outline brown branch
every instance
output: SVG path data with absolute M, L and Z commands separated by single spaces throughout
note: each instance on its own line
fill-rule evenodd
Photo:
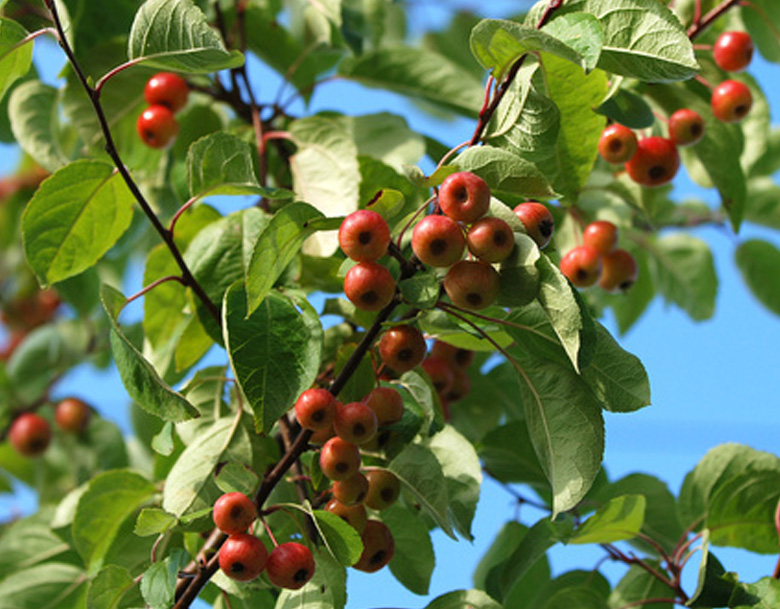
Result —
M 692 41 L 701 34 L 717 19 L 726 12 L 739 4 L 741 0 L 724 0 L 724 1 L 698 20 L 699 21 L 694 20 L 694 22 L 689 28 L 687 32 L 688 38 Z
M 192 289 L 218 324 L 222 321 L 219 308 L 213 303 L 203 288 L 193 276 L 171 234 L 163 225 L 145 198 L 123 162 L 117 149 L 100 100 L 100 92 L 94 89 L 89 83 L 66 37 L 55 3 L 51 0 L 44 0 L 50 11 L 57 31 L 59 44 L 65 53 L 92 105 L 98 119 L 105 141 L 105 149 L 131 192 L 147 217 L 170 251 L 174 259 L 181 270 L 183 284 Z

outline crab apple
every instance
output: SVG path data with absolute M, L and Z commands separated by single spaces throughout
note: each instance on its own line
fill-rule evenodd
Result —
M 229 535 L 245 532 L 258 516 L 256 507 L 250 498 L 240 492 L 233 492 L 224 494 L 218 498 L 213 507 L 212 516 L 215 525 L 223 532 Z
M 754 50 L 754 45 L 751 37 L 748 33 L 741 31 L 728 31 L 721 34 L 713 47 L 713 57 L 716 63 L 722 70 L 732 72 L 738 72 L 744 70 L 751 62 Z
M 384 364 L 399 374 L 412 370 L 420 364 L 424 359 L 427 347 L 423 335 L 416 327 L 408 325 L 401 325 L 390 328 L 383 333 L 379 343 L 379 352 Z
M 467 223 L 475 222 L 489 210 L 491 195 L 490 189 L 482 178 L 470 172 L 458 172 L 448 176 L 440 186 L 438 198 L 439 205 L 443 213 L 454 220 Z
M 474 358 L 474 351 L 454 346 L 444 341 L 439 340 L 435 340 L 432 346 L 430 356 L 437 357 L 449 362 L 455 367 L 465 369 L 471 364 Z
M 357 504 L 352 506 L 348 506 L 343 504 L 334 498 L 329 501 L 324 507 L 325 510 L 340 517 L 344 521 L 351 526 L 360 534 L 364 531 L 367 521 L 367 515 L 365 507 L 361 504 Z
M 523 224 L 528 234 L 536 243 L 539 248 L 544 248 L 551 240 L 554 230 L 554 220 L 548 208 L 540 203 L 529 201 L 519 204 L 514 208 L 514 212 Z
M 748 86 L 739 81 L 733 80 L 728 80 L 719 84 L 713 91 L 711 98 L 711 105 L 713 113 L 717 119 L 723 122 L 730 123 L 735 123 L 741 121 L 749 112 L 752 106 L 753 102 L 752 94 Z
M 398 391 L 390 387 L 377 387 L 369 392 L 369 394 L 364 398 L 364 402 L 376 415 L 379 426 L 388 425 L 398 422 L 403 417 L 404 409 L 403 399 Z
M 426 265 L 437 267 L 448 267 L 461 259 L 466 246 L 466 240 L 460 225 L 450 217 L 439 215 L 429 215 L 424 218 L 415 226 L 412 236 L 412 248 L 416 256 Z
M 495 217 L 485 217 L 474 223 L 470 228 L 467 234 L 467 242 L 469 250 L 473 255 L 486 262 L 495 263 L 505 260 L 511 253 L 514 248 L 514 238 L 512 229 L 505 221 Z
M 640 139 L 635 155 L 626 164 L 626 169 L 631 179 L 639 184 L 650 187 L 660 186 L 669 183 L 675 176 L 680 166 L 679 154 L 675 145 L 671 140 L 657 136 Z
M 361 444 L 370 440 L 376 433 L 378 426 L 378 420 L 373 410 L 362 402 L 352 402 L 339 407 L 333 424 L 337 435 L 342 439 L 353 444 Z
M 675 111 L 669 118 L 669 134 L 671 139 L 676 145 L 681 147 L 693 145 L 699 142 L 704 135 L 705 129 L 705 122 L 701 115 L 695 111 L 687 108 Z
M 453 381 L 450 387 L 442 396 L 448 403 L 455 402 L 464 398 L 470 393 L 471 387 L 470 378 L 465 370 L 460 368 L 453 368 Z
M 325 428 L 315 431 L 310 438 L 309 441 L 310 444 L 319 446 L 323 445 L 330 439 L 336 436 L 335 430 L 332 425 Z
M 601 276 L 599 280 L 599 286 L 603 289 L 610 292 L 615 292 L 624 291 L 630 288 L 636 281 L 638 274 L 638 268 L 635 258 L 626 250 L 619 249 L 603 257 L 603 266 Z
M 361 262 L 354 266 L 347 272 L 344 282 L 344 290 L 347 297 L 357 308 L 369 311 L 378 311 L 390 304 L 395 294 L 396 285 L 391 273 L 383 266 L 374 262 Z
M 496 270 L 488 263 L 480 261 L 462 260 L 449 269 L 444 279 L 444 287 L 447 294 L 455 305 L 462 308 L 472 310 L 479 310 L 487 307 L 493 303 L 498 295 L 500 287 L 500 279 Z
M 604 129 L 600 138 L 598 146 L 598 150 L 603 159 L 608 162 L 614 164 L 619 164 L 624 163 L 632 158 L 637 149 L 638 142 L 635 132 L 626 126 L 617 123 L 613 123 Z
M 344 480 L 334 482 L 332 488 L 333 497 L 343 504 L 349 506 L 362 503 L 369 489 L 369 481 L 363 473 L 358 472 Z
M 144 143 L 151 148 L 163 148 L 170 144 L 179 132 L 179 125 L 170 109 L 161 105 L 156 105 L 149 107 L 142 112 L 137 121 L 136 125 L 138 133 Z
M 55 409 L 55 421 L 59 427 L 65 431 L 75 433 L 79 433 L 85 430 L 88 424 L 91 414 L 91 408 L 83 401 L 74 397 L 70 397 L 62 400 L 58 403 Z
M 343 480 L 353 475 L 359 471 L 361 463 L 360 450 L 356 444 L 346 441 L 339 437 L 334 437 L 327 441 L 322 447 L 319 459 L 320 467 L 324 475 L 331 480 Z
M 304 586 L 313 576 L 315 569 L 315 561 L 309 548 L 302 544 L 295 542 L 288 542 L 276 546 L 269 555 L 266 566 L 266 572 L 271 582 L 277 587 L 289 589 L 298 589 Z
M 437 357 L 429 356 L 423 361 L 421 366 L 429 376 L 436 392 L 440 394 L 446 393 L 450 388 L 454 379 L 454 375 L 450 364 L 446 361 Z
M 612 222 L 601 220 L 591 223 L 583 230 L 583 244 L 591 247 L 602 254 L 608 253 L 612 251 L 616 248 L 618 239 L 618 229 Z
M 587 287 L 593 285 L 599 279 L 602 268 L 602 255 L 598 250 L 586 245 L 581 245 L 570 250 L 567 254 L 563 256 L 560 262 L 560 269 L 565 276 L 577 287 Z
M 268 557 L 268 553 L 262 541 L 255 536 L 245 533 L 237 533 L 229 536 L 220 548 L 218 561 L 221 569 L 229 578 L 239 581 L 250 581 L 254 579 L 262 572 L 266 565 Z
M 362 209 L 349 214 L 343 221 L 338 232 L 338 239 L 340 247 L 350 259 L 360 262 L 374 262 L 386 254 L 391 238 L 390 229 L 385 219 L 378 212 Z
M 363 543 L 363 551 L 360 558 L 353 566 L 354 569 L 370 573 L 376 572 L 388 564 L 393 557 L 395 549 L 395 543 L 392 534 L 387 526 L 380 521 L 374 520 L 369 520 L 366 524 L 365 528 L 361 536 Z
M 176 74 L 168 72 L 162 72 L 157 74 L 148 80 L 144 90 L 144 96 L 146 101 L 150 106 L 161 105 L 167 107 L 171 112 L 176 113 L 186 105 L 189 93 L 189 87 L 185 80 Z
M 366 477 L 368 481 L 368 491 L 363 502 L 365 506 L 375 510 L 383 510 L 389 507 L 395 503 L 400 495 L 401 488 L 399 479 L 391 472 L 386 470 L 371 470 L 366 473 Z
M 16 418 L 11 425 L 8 435 L 9 440 L 14 449 L 21 455 L 27 457 L 36 457 L 42 455 L 48 447 L 51 440 L 51 428 L 49 422 L 42 417 L 34 413 L 24 413 Z
M 327 390 L 319 388 L 313 388 L 303 392 L 299 397 L 295 404 L 295 411 L 297 419 L 302 428 L 315 431 L 326 429 L 332 425 L 336 415 L 338 403 L 334 396 Z

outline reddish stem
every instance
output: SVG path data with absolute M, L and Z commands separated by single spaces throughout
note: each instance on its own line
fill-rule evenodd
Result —
M 741 0 L 724 0 L 721 4 L 714 8 L 701 18 L 690 26 L 687 32 L 688 38 L 692 41 L 701 34 L 717 19 L 726 12 L 739 4 Z

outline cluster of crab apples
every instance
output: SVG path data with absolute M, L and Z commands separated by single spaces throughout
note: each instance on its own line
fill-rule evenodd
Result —
M 679 147 L 696 145 L 704 136 L 706 127 L 703 117 L 697 112 L 687 107 L 674 112 L 668 119 L 668 137 L 654 136 L 638 139 L 633 130 L 618 123 L 611 124 L 603 131 L 599 144 L 599 154 L 608 162 L 614 164 L 625 164 L 626 171 L 631 179 L 641 185 L 651 187 L 667 184 L 674 178 L 680 166 Z M 726 123 L 737 123 L 746 117 L 753 104 L 752 94 L 748 86 L 741 81 L 728 79 L 713 88 L 710 100 L 711 110 L 716 119 Z M 736 72 L 744 70 L 750 63 L 754 49 L 752 39 L 746 32 L 730 31 L 720 35 L 713 48 L 713 56 L 716 64 L 725 71 Z
M 179 126 L 175 116 L 187 103 L 189 92 L 189 87 L 185 80 L 175 74 L 168 72 L 160 72 L 148 80 L 144 90 L 144 96 L 148 106 L 141 114 L 137 120 L 136 127 L 141 140 L 148 146 L 152 148 L 163 148 L 169 145 L 179 132 Z
M 622 292 L 630 288 L 637 280 L 638 270 L 636 261 L 629 251 L 617 248 L 618 240 L 618 228 L 609 221 L 600 220 L 588 224 L 583 231 L 582 244 L 572 249 L 563 256 L 560 262 L 560 270 L 576 287 L 587 287 L 597 284 L 607 292 Z
M 470 310 L 484 309 L 495 302 L 500 288 L 500 277 L 493 265 L 509 257 L 515 246 L 513 231 L 507 222 L 489 214 L 491 190 L 484 180 L 471 172 L 463 171 L 449 175 L 440 186 L 434 211 L 417 223 L 412 233 L 411 246 L 417 260 L 430 267 L 447 270 L 442 282 L 444 290 L 455 306 Z M 378 262 L 387 252 L 391 242 L 390 227 L 379 213 L 363 208 L 347 216 L 342 223 L 338 233 L 339 244 L 346 255 L 357 263 L 346 274 L 343 287 L 347 298 L 358 308 L 370 311 L 381 310 L 392 302 L 396 292 L 395 280 L 388 269 Z M 524 203 L 515 210 L 530 236 L 542 247 L 548 242 L 553 230 L 552 216 L 541 203 Z M 535 210 L 527 213 L 529 205 Z
M 11 445 L 19 455 L 31 458 L 41 456 L 50 445 L 52 438 L 52 429 L 48 420 L 35 412 L 24 412 L 17 415 L 12 422 L 8 432 L 8 439 Z M 84 432 L 90 420 L 92 409 L 83 401 L 74 397 L 68 397 L 58 402 L 54 410 L 54 419 L 57 425 L 62 431 L 77 434 Z

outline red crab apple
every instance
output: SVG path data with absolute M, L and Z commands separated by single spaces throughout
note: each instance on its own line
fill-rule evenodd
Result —
M 189 87 L 184 79 L 174 73 L 166 72 L 162 72 L 157 74 L 148 80 L 144 90 L 144 96 L 146 101 L 150 106 L 161 105 L 167 107 L 171 112 L 176 113 L 186 105 L 189 92 Z
M 301 427 L 314 431 L 326 429 L 332 425 L 336 415 L 338 403 L 334 396 L 327 390 L 319 388 L 313 388 L 303 392 L 299 397 L 295 404 L 295 409 L 296 417 Z
M 587 287 L 593 285 L 599 278 L 602 268 L 602 255 L 598 251 L 591 247 L 586 245 L 582 245 L 574 248 L 564 255 L 560 262 L 560 269 L 565 276 L 577 287 Z
M 447 294 L 455 305 L 462 308 L 472 310 L 478 310 L 488 307 L 494 302 L 498 295 L 500 287 L 500 278 L 496 270 L 488 263 L 480 261 L 462 260 L 449 269 L 444 279 L 444 287 Z
M 514 238 L 512 229 L 505 221 L 495 217 L 486 217 L 479 220 L 472 225 L 467 234 L 467 242 L 469 250 L 474 256 L 488 263 L 496 263 L 505 260 L 511 253 L 514 248 Z
M 603 266 L 601 276 L 599 280 L 599 286 L 603 289 L 610 292 L 615 292 L 624 291 L 630 288 L 636 281 L 638 274 L 638 269 L 636 261 L 632 255 L 626 250 L 619 249 L 603 257 Z
M 650 187 L 660 186 L 669 183 L 675 176 L 680 166 L 680 159 L 676 146 L 671 140 L 656 136 L 640 139 L 635 155 L 626 164 L 626 169 L 631 179 L 639 184 Z
M 429 215 L 424 218 L 415 226 L 412 236 L 412 248 L 416 256 L 426 265 L 437 267 L 448 267 L 461 259 L 466 246 L 466 240 L 460 225 L 450 217 L 439 215 Z
M 540 203 L 528 201 L 520 204 L 514 208 L 514 212 L 524 225 L 528 234 L 536 243 L 539 248 L 544 248 L 551 240 L 554 230 L 554 220 L 548 208 Z
M 333 497 L 343 504 L 349 506 L 362 503 L 369 489 L 369 482 L 365 475 L 357 471 L 353 476 L 343 480 L 334 482 L 332 488 Z
M 624 163 L 631 159 L 636 151 L 638 143 L 636 135 L 632 129 L 618 123 L 613 123 L 605 128 L 602 133 L 598 146 L 598 150 L 601 156 L 608 162 L 614 164 Z
M 23 413 L 15 419 L 11 425 L 8 435 L 9 440 L 14 449 L 20 454 L 27 457 L 36 457 L 42 455 L 47 448 L 51 440 L 51 428 L 49 422 L 41 416 L 34 413 Z
M 364 209 L 349 214 L 343 221 L 338 232 L 338 240 L 341 248 L 348 257 L 359 262 L 374 262 L 386 254 L 391 238 L 390 229 L 385 219 L 377 212 Z
M 322 447 L 319 459 L 320 467 L 324 475 L 331 480 L 343 480 L 353 475 L 359 471 L 361 463 L 361 457 L 359 449 L 356 444 L 346 441 L 339 437 L 334 437 L 327 441 Z
M 719 84 L 713 91 L 711 98 L 711 105 L 713 113 L 717 119 L 723 122 L 730 123 L 740 122 L 749 112 L 752 106 L 753 102 L 752 94 L 748 86 L 739 81 L 733 80 L 728 80 Z
M 218 561 L 221 569 L 229 578 L 239 581 L 250 581 L 254 579 L 262 572 L 266 565 L 268 553 L 262 541 L 255 536 L 245 533 L 238 533 L 229 536 L 220 548 Z
M 224 494 L 215 502 L 212 513 L 214 523 L 220 530 L 228 535 L 245 532 L 258 516 L 257 510 L 251 499 L 241 492 L 232 492 Z
M 360 558 L 353 566 L 356 570 L 372 573 L 378 571 L 390 562 L 394 555 L 395 545 L 394 539 L 388 527 L 382 522 L 375 520 L 369 520 L 361 536 L 364 548 Z
M 383 334 L 379 343 L 379 353 L 385 365 L 398 373 L 404 373 L 417 367 L 424 359 L 427 347 L 423 335 L 416 327 L 408 325 L 401 325 L 389 328 Z
M 429 376 L 436 392 L 440 394 L 446 393 L 451 387 L 454 379 L 454 375 L 451 366 L 446 360 L 432 356 L 428 356 L 422 363 L 422 367 Z
M 751 62 L 754 50 L 753 42 L 751 37 L 748 33 L 741 31 L 728 31 L 721 34 L 713 47 L 713 55 L 715 62 L 721 69 L 731 72 L 738 72 L 744 70 Z
M 345 441 L 355 444 L 361 444 L 368 441 L 375 436 L 378 426 L 378 420 L 373 410 L 363 402 L 353 402 L 342 405 L 338 408 L 334 422 L 334 428 L 338 436 Z
M 482 217 L 489 210 L 491 194 L 490 189 L 484 180 L 472 172 L 460 172 L 449 175 L 440 186 L 438 200 L 442 212 L 453 220 L 470 224 Z
M 338 516 L 357 531 L 360 535 L 364 531 L 367 521 L 367 515 L 365 507 L 361 504 L 357 504 L 352 506 L 348 506 L 343 504 L 334 498 L 327 503 L 323 509 Z
M 675 144 L 682 147 L 696 144 L 701 140 L 705 132 L 705 122 L 701 115 L 695 111 L 687 108 L 675 111 L 669 118 L 669 133 L 670 137 Z
M 91 408 L 83 401 L 74 397 L 70 397 L 62 400 L 58 403 L 55 409 L 55 421 L 59 427 L 65 431 L 75 433 L 79 433 L 85 430 L 88 424 L 91 414 Z
M 435 340 L 431 349 L 431 356 L 438 357 L 453 364 L 454 367 L 458 367 L 463 369 L 467 368 L 472 362 L 474 358 L 474 351 L 458 347 L 441 340 Z
M 403 417 L 404 409 L 403 399 L 398 391 L 390 387 L 377 387 L 370 392 L 364 399 L 365 403 L 376 415 L 379 426 L 388 425 L 398 422 Z
M 152 148 L 163 148 L 170 144 L 179 132 L 179 125 L 170 109 L 162 105 L 156 105 L 149 107 L 142 112 L 137 121 L 136 125 L 138 133 L 144 143 Z
M 357 308 L 369 311 L 378 311 L 389 305 L 395 294 L 396 285 L 391 273 L 383 266 L 374 262 L 361 262 L 354 266 L 347 272 L 344 282 L 344 290 L 347 297 Z
M 302 544 L 295 542 L 288 542 L 279 545 L 274 548 L 268 557 L 266 571 L 271 583 L 280 588 L 293 589 L 298 589 L 304 586 L 313 576 L 315 569 L 315 561 L 309 548 Z
M 375 510 L 383 510 L 389 507 L 395 503 L 399 497 L 401 488 L 399 479 L 391 472 L 386 470 L 371 470 L 366 473 L 366 477 L 368 481 L 368 491 L 364 499 L 364 505 Z
M 612 222 L 601 220 L 590 223 L 583 232 L 583 244 L 589 246 L 603 254 L 613 251 L 616 247 L 618 239 L 618 232 L 617 228 Z

